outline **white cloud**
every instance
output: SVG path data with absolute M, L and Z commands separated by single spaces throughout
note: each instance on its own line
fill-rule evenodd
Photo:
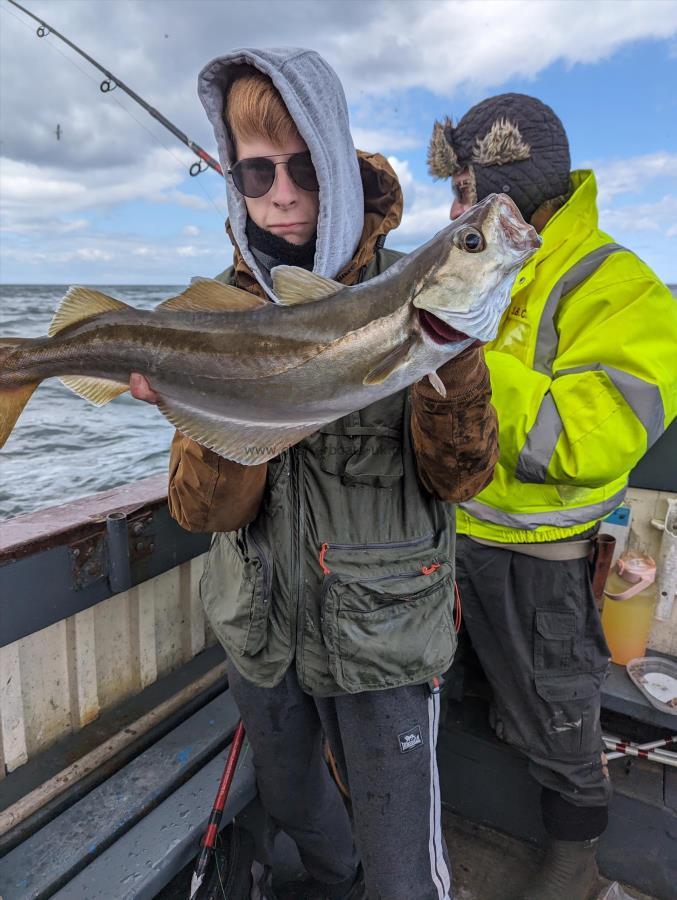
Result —
M 637 234 L 655 232 L 668 238 L 677 236 L 677 154 L 664 151 L 624 159 L 602 160 L 588 164 L 596 173 L 599 189 L 600 226 L 615 236 L 621 234 L 631 247 Z M 655 197 L 660 190 L 659 199 L 639 202 L 628 202 L 628 198 L 637 195 L 646 196 L 650 190 Z
M 184 245 L 176 248 L 176 252 L 179 256 L 184 257 L 192 258 L 212 255 L 213 251 L 207 247 L 196 247 L 193 245 Z
M 15 221 L 10 225 L 0 225 L 0 231 L 8 232 L 10 231 L 16 234 L 29 234 L 39 232 L 53 236 L 58 235 L 70 234 L 82 231 L 90 225 L 89 220 L 82 218 L 74 220 L 64 220 L 56 218 L 48 219 L 41 217 L 32 219 L 31 218 L 23 219 L 21 222 Z
M 182 207 L 200 211 L 215 209 L 221 216 L 225 218 L 226 212 L 225 200 L 221 198 L 225 192 L 220 195 L 214 196 L 214 191 L 208 192 L 207 199 L 177 190 L 173 190 L 153 197 L 154 202 L 165 203 L 172 202 Z
M 404 198 L 404 212 L 401 225 L 390 238 L 389 245 L 398 248 L 410 249 L 423 243 L 438 231 L 449 223 L 449 214 L 451 199 L 450 187 L 448 182 L 437 183 L 417 181 L 413 176 L 409 161 L 391 155 L 388 159 L 395 170 L 403 190 Z
M 182 233 L 186 236 L 197 236 L 200 234 L 200 230 L 197 226 L 193 225 L 187 225 L 182 229 Z
M 611 231 L 621 230 L 629 232 L 646 231 L 655 231 L 664 233 L 669 237 L 677 236 L 677 225 L 673 224 L 677 221 L 677 195 L 665 195 L 662 199 L 656 202 L 620 206 L 622 207 L 600 209 L 600 223 L 602 228 Z
M 3 245 L 3 261 L 26 272 L 39 271 L 45 274 L 45 281 L 98 283 L 188 283 L 192 276 L 198 274 L 210 276 L 223 269 L 230 261 L 230 254 L 218 230 L 201 240 L 200 246 L 186 245 L 164 238 L 149 241 L 147 235 L 141 243 L 135 234 L 108 233 L 102 230 L 89 229 L 86 234 L 81 234 L 75 247 L 67 234 L 50 241 L 33 241 Z M 197 258 L 201 261 L 199 271 L 194 267 Z
M 88 262 L 110 261 L 114 258 L 114 254 L 107 250 L 99 248 L 79 248 L 72 252 L 72 258 Z
M 421 146 L 421 140 L 412 134 L 386 129 L 356 127 L 351 128 L 354 143 L 357 148 L 370 152 L 379 152 L 384 153 L 415 148 Z
M 6 249 L 3 255 L 8 259 L 19 261 L 25 264 L 45 263 L 46 262 L 62 264 L 76 261 L 90 263 L 108 262 L 116 258 L 117 254 L 109 249 L 104 249 L 99 247 L 91 246 L 65 250 L 58 249 L 36 250 L 24 250 L 12 248 Z
M 34 217 L 38 208 L 42 216 L 46 215 L 59 216 L 81 210 L 108 206 L 132 200 L 164 198 L 162 193 L 173 188 L 182 181 L 183 175 L 178 168 L 167 168 L 162 151 L 152 150 L 140 164 L 102 169 L 85 170 L 74 173 L 6 158 L 2 158 L 2 194 L 4 215 L 11 222 Z
M 593 169 L 598 182 L 600 204 L 605 204 L 613 200 L 616 196 L 628 193 L 644 193 L 648 183 L 656 179 L 677 179 L 677 153 L 663 151 L 622 159 L 596 161 L 584 163 L 584 167 Z
M 359 4 L 359 16 L 350 14 L 345 0 L 231 0 L 227 4 L 206 0 L 130 0 L 105 3 L 105 28 L 101 28 L 101 0 L 31 0 L 31 9 L 116 73 L 207 151 L 215 155 L 213 134 L 195 94 L 196 77 L 203 64 L 233 46 L 309 45 L 321 52 L 341 76 L 357 124 L 353 131 L 358 146 L 395 155 L 406 198 L 404 222 L 388 243 L 412 248 L 448 222 L 449 184 L 415 179 L 430 129 L 416 106 L 418 94 L 402 95 L 408 89 L 433 91 L 454 114 L 459 88 L 467 93 L 490 92 L 517 78 L 532 79 L 556 61 L 568 65 L 597 62 L 640 40 L 658 39 L 677 47 L 677 0 L 605 0 L 574 4 L 569 0 L 373 0 Z M 0 127 L 3 137 L 0 165 L 4 231 L 13 241 L 3 252 L 22 255 L 28 265 L 47 252 L 53 260 L 84 250 L 112 253 L 123 279 L 157 277 L 195 259 L 185 248 L 205 254 L 205 269 L 227 262 L 230 251 L 221 226 L 226 213 L 223 185 L 213 172 L 188 181 L 184 175 L 195 157 L 119 90 L 103 95 L 98 90 L 99 74 L 52 35 L 37 41 L 34 24 L 7 3 L 0 3 Z M 132 202 L 177 205 L 188 211 L 176 229 L 210 211 L 212 222 L 199 236 L 187 230 L 173 240 L 155 241 L 155 235 L 107 235 L 92 229 L 96 214 Z M 658 152 L 633 159 L 596 162 L 603 211 L 612 210 L 620 227 L 617 197 L 642 193 L 647 178 L 657 186 L 650 200 L 668 192 L 659 179 L 674 177 L 677 155 Z M 647 236 L 656 211 L 638 203 Z M 59 142 L 54 133 L 57 122 L 63 131 Z M 136 260 L 138 276 L 127 269 Z M 662 227 L 668 235 L 675 222 Z
M 480 2 L 449 0 L 374 4 L 372 16 L 360 17 L 358 33 L 342 30 L 327 38 L 343 55 L 339 69 L 351 85 L 368 85 L 367 92 L 378 93 L 400 88 L 421 87 L 447 96 L 464 83 L 479 89 L 497 86 L 514 77 L 531 78 L 559 59 L 567 64 L 599 62 L 628 42 L 650 38 L 668 38 L 677 31 L 677 4 L 668 0 L 629 0 L 621 4 L 613 0 L 573 4 L 568 0 L 533 2 L 522 0 L 484 0 Z
M 175 189 L 185 177 L 180 168 L 173 166 L 168 167 L 162 150 L 152 150 L 136 165 L 84 170 L 73 172 L 6 158 L 1 159 L 2 224 L 3 230 L 27 231 L 40 229 L 46 232 L 49 217 L 58 222 L 57 230 L 61 232 L 80 230 L 88 224 L 87 219 L 66 220 L 62 218 L 84 210 L 101 209 L 132 201 L 143 201 L 166 204 L 170 203 L 200 211 L 212 210 L 222 219 L 225 214 L 225 203 L 217 204 L 215 187 L 214 198 L 207 194 L 207 200 Z
M 388 156 L 388 161 L 393 168 L 397 176 L 403 191 L 407 188 L 413 185 L 414 181 L 411 171 L 409 160 L 402 160 L 395 156 Z
M 422 88 L 450 98 L 461 85 L 477 90 L 496 88 L 515 78 L 532 78 L 559 60 L 568 65 L 599 62 L 624 46 L 642 39 L 672 39 L 677 33 L 677 0 L 605 0 L 574 4 L 569 0 L 397 0 L 375 0 L 359 4 L 359 16 L 349 14 L 353 6 L 340 0 L 229 0 L 228 4 L 208 0 L 105 3 L 105 28 L 101 28 L 101 0 L 32 0 L 31 9 L 111 69 L 212 154 L 214 139 L 195 93 L 196 75 L 205 63 L 232 46 L 312 46 L 337 69 L 353 106 L 403 89 Z M 1 109 L 4 155 L 77 173 L 85 169 L 132 164 L 162 143 L 165 169 L 170 155 L 182 158 L 174 139 L 119 89 L 102 96 L 95 88 L 102 76 L 52 35 L 38 42 L 33 25 L 21 12 L 1 4 L 0 51 L 3 62 Z M 360 121 L 356 133 L 360 142 L 392 153 L 412 148 L 415 138 L 406 129 L 394 130 L 392 122 L 406 120 L 394 106 L 377 120 Z M 63 137 L 57 141 L 53 130 L 60 123 Z M 24 77 L 28 61 L 32 77 Z

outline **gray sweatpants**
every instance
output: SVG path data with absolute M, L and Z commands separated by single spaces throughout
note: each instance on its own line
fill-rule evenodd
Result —
M 573 839 L 589 830 L 598 832 L 605 818 L 589 809 L 607 806 L 612 790 L 603 770 L 601 756 L 603 749 L 600 724 L 601 689 L 610 658 L 592 593 L 586 560 L 548 561 L 476 543 L 465 536 L 458 536 L 456 549 L 457 577 L 461 595 L 464 625 L 494 693 L 497 735 L 527 754 L 532 775 L 546 790 L 566 800 L 564 805 L 549 800 L 545 814 L 547 828 L 553 836 Z M 579 808 L 579 814 L 571 811 L 567 803 Z M 574 821 L 567 823 L 558 821 L 567 816 Z
M 229 665 L 230 686 L 243 719 L 252 751 L 261 803 L 275 822 L 296 842 L 306 871 L 313 877 L 331 886 L 352 880 L 361 859 L 370 900 L 452 900 L 451 874 L 441 827 L 441 803 L 435 751 L 440 711 L 439 695 L 423 685 L 327 698 L 315 698 L 301 691 L 293 666 L 278 686 L 265 690 L 247 681 Z M 355 840 L 346 807 L 324 761 L 322 749 L 323 732 L 329 742 L 341 774 L 349 786 L 354 820 Z

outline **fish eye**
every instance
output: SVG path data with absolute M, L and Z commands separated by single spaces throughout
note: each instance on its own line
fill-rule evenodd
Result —
M 468 226 L 455 235 L 454 240 L 456 246 L 465 251 L 472 253 L 481 252 L 485 247 L 485 242 L 482 233 L 476 228 Z

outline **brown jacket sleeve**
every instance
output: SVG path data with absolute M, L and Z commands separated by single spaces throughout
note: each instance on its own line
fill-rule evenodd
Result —
M 491 391 L 489 375 L 482 348 L 470 348 L 437 371 L 447 390 L 447 397 L 443 399 L 426 378 L 417 383 L 412 390 L 412 435 L 419 476 L 426 489 L 444 501 L 459 502 L 472 498 L 490 482 L 498 456 L 497 421 L 496 414 L 491 404 Z
M 170 513 L 183 528 L 193 532 L 231 531 L 250 523 L 257 515 L 266 485 L 267 464 L 244 466 L 224 458 L 184 436 L 177 431 L 172 442 L 170 458 L 168 496 Z

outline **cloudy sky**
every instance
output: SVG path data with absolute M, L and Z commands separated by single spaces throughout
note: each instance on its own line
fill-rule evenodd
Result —
M 553 107 L 567 127 L 575 167 L 593 167 L 598 177 L 602 228 L 644 257 L 667 282 L 677 281 L 677 1 L 672 0 L 302 0 L 23 0 L 23 4 L 93 56 L 215 156 L 215 142 L 195 92 L 196 74 L 207 61 L 237 46 L 308 46 L 320 51 L 338 72 L 346 89 L 356 145 L 389 155 L 405 190 L 405 217 L 388 246 L 407 250 L 419 245 L 447 222 L 449 184 L 431 182 L 425 167 L 426 146 L 434 119 L 449 114 L 458 119 L 472 104 L 495 92 L 520 91 L 538 96 Z M 223 230 L 225 203 L 221 178 L 211 171 L 192 179 L 187 173 L 194 156 L 119 90 L 102 95 L 99 73 L 53 36 L 37 39 L 36 25 L 6 0 L 0 0 L 0 282 L 9 283 L 185 284 L 194 274 L 212 275 L 229 265 L 230 251 Z

